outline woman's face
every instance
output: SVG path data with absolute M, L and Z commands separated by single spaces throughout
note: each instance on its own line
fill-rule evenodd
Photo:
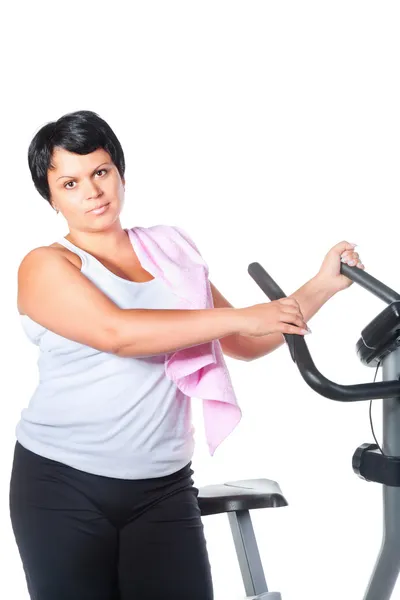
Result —
M 53 152 L 52 161 L 54 168 L 48 170 L 48 181 L 50 189 L 52 206 L 60 211 L 66 219 L 70 227 L 82 231 L 95 231 L 107 229 L 119 218 L 124 202 L 124 186 L 125 182 L 121 177 L 109 154 L 103 149 L 98 149 L 90 154 L 84 155 L 75 154 L 57 147 Z M 107 207 L 96 210 L 104 205 Z

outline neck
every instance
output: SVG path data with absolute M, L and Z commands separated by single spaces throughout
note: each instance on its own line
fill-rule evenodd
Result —
M 78 247 L 92 254 L 99 256 L 110 256 L 117 252 L 125 246 L 129 240 L 127 232 L 121 226 L 119 222 L 114 224 L 109 229 L 97 232 L 91 232 L 81 231 L 70 228 L 69 233 L 64 237 Z

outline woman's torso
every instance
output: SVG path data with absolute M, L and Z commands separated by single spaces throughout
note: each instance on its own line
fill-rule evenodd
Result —
M 119 478 L 134 479 L 163 476 L 180 469 L 192 459 L 193 447 L 190 401 L 165 374 L 165 355 L 142 358 L 124 358 L 97 350 L 70 340 L 46 329 L 25 315 L 21 315 L 22 325 L 29 339 L 39 347 L 39 383 L 17 426 L 17 438 L 21 444 L 36 453 L 91 473 Z M 178 306 L 178 299 L 166 284 L 143 269 L 133 248 L 128 246 L 117 260 L 101 261 L 63 238 L 50 247 L 64 254 L 75 266 L 122 309 L 141 308 L 174 308 Z

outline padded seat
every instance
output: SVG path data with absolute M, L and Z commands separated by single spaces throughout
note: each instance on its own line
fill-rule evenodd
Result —
M 278 483 L 272 480 L 264 479 L 248 479 L 204 486 L 199 489 L 198 500 L 202 516 L 221 513 L 232 512 L 264 508 L 273 508 L 285 506 L 288 504 L 282 492 Z

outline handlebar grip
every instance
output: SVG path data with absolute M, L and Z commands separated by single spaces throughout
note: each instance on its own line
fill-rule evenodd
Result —
M 342 274 L 358 284 L 362 287 L 376 296 L 386 303 L 389 304 L 400 300 L 400 294 L 399 294 L 363 270 L 357 267 L 352 267 L 346 264 L 342 263 L 340 269 Z
M 286 295 L 278 285 L 272 278 L 258 262 L 255 262 L 250 264 L 248 268 L 248 272 L 257 284 L 270 300 L 273 301 L 286 297 Z

